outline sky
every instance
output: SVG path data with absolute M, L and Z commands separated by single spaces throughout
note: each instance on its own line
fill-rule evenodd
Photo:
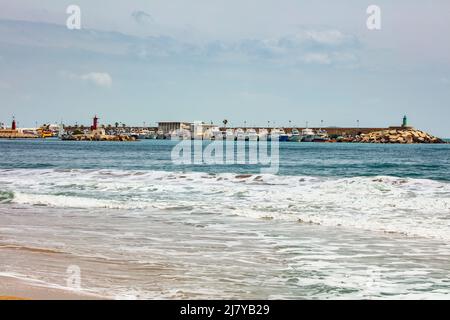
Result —
M 295 126 L 319 126 L 322 120 L 325 126 L 354 126 L 381 127 L 400 124 L 405 113 L 411 125 L 442 137 L 450 137 L 450 78 L 450 0 L 373 0 L 369 1 L 359 0 L 221 0 L 135 0 L 121 1 L 99 0 L 0 0 L 0 122 L 10 123 L 13 114 L 23 128 L 51 122 L 89 124 L 96 113 L 103 124 L 119 122 L 131 125 L 152 125 L 159 121 L 200 121 L 220 123 L 226 118 L 232 126 L 256 125 L 288 126 L 290 121 Z M 81 30 L 68 30 L 66 8 L 73 3 L 81 8 Z M 381 10 L 381 30 L 369 30 L 366 25 L 368 5 L 377 4 Z

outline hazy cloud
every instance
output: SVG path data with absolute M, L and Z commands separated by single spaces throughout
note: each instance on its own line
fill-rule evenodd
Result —
M 332 63 L 331 62 L 331 59 L 329 55 L 324 53 L 307 53 L 303 58 L 303 62 L 304 61 L 307 63 L 328 64 Z
M 111 75 L 109 73 L 101 72 L 92 72 L 84 74 L 79 75 L 79 74 L 68 73 L 63 71 L 64 72 L 61 72 L 62 75 L 71 79 L 79 80 L 88 82 L 100 87 L 106 88 L 110 88 L 112 85 L 113 80 L 112 79 Z
M 128 56 L 132 58 L 146 59 L 161 58 L 183 61 L 192 60 L 204 63 L 211 62 L 244 62 L 248 61 L 273 62 L 280 64 L 293 66 L 304 63 L 311 64 L 336 64 L 345 65 L 357 59 L 358 51 L 360 44 L 356 36 L 344 33 L 336 29 L 299 29 L 294 33 L 277 37 L 229 40 L 218 40 L 203 42 L 191 42 L 165 35 L 142 37 L 132 36 L 114 32 L 105 32 L 87 29 L 75 33 L 57 25 L 0 21 L 0 36 L 5 44 L 10 43 L 14 45 L 53 49 L 60 48 L 65 50 L 91 52 L 113 56 Z M 148 14 L 142 11 L 136 11 L 131 15 L 138 21 L 149 18 Z M 98 78 L 90 74 L 89 79 Z M 27 37 L 22 36 L 27 33 Z
M 80 76 L 80 79 L 91 82 L 98 86 L 103 87 L 111 87 L 112 85 L 112 78 L 109 73 L 105 73 L 91 72 L 92 73 L 85 74 Z
M 144 11 L 137 10 L 132 12 L 131 16 L 135 22 L 139 23 L 137 24 L 142 24 L 154 22 L 152 16 Z

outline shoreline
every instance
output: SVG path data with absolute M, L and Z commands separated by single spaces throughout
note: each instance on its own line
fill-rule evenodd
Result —
M 13 277 L 4 276 L 0 276 L 0 301 L 3 300 L 107 300 L 107 298 L 88 293 L 73 291 L 68 289 L 64 289 L 47 287 Z

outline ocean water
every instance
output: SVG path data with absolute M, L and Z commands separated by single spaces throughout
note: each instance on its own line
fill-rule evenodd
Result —
M 0 275 L 13 276 L 47 286 L 65 287 L 73 265 L 81 270 L 81 290 L 112 298 L 165 299 L 232 298 L 243 299 L 450 298 L 450 145 L 401 145 L 280 143 L 280 169 L 278 174 L 261 174 L 259 165 L 174 165 L 169 155 L 176 142 L 151 140 L 132 143 L 37 141 L 0 140 Z

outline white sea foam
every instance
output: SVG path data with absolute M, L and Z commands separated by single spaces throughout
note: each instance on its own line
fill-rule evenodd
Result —
M 373 177 L 327 178 L 301 176 L 243 175 L 232 173 L 213 174 L 198 172 L 189 173 L 154 171 L 17 169 L 13 170 L 0 170 L 0 183 L 3 194 L 8 195 L 8 201 L 16 204 L 68 208 L 84 208 L 88 209 L 103 208 L 130 210 L 135 214 L 150 209 L 186 211 L 186 214 L 210 212 L 225 215 L 238 215 L 253 218 L 270 218 L 295 222 L 316 224 L 391 233 L 450 240 L 450 184 L 433 180 L 400 178 L 384 176 Z

